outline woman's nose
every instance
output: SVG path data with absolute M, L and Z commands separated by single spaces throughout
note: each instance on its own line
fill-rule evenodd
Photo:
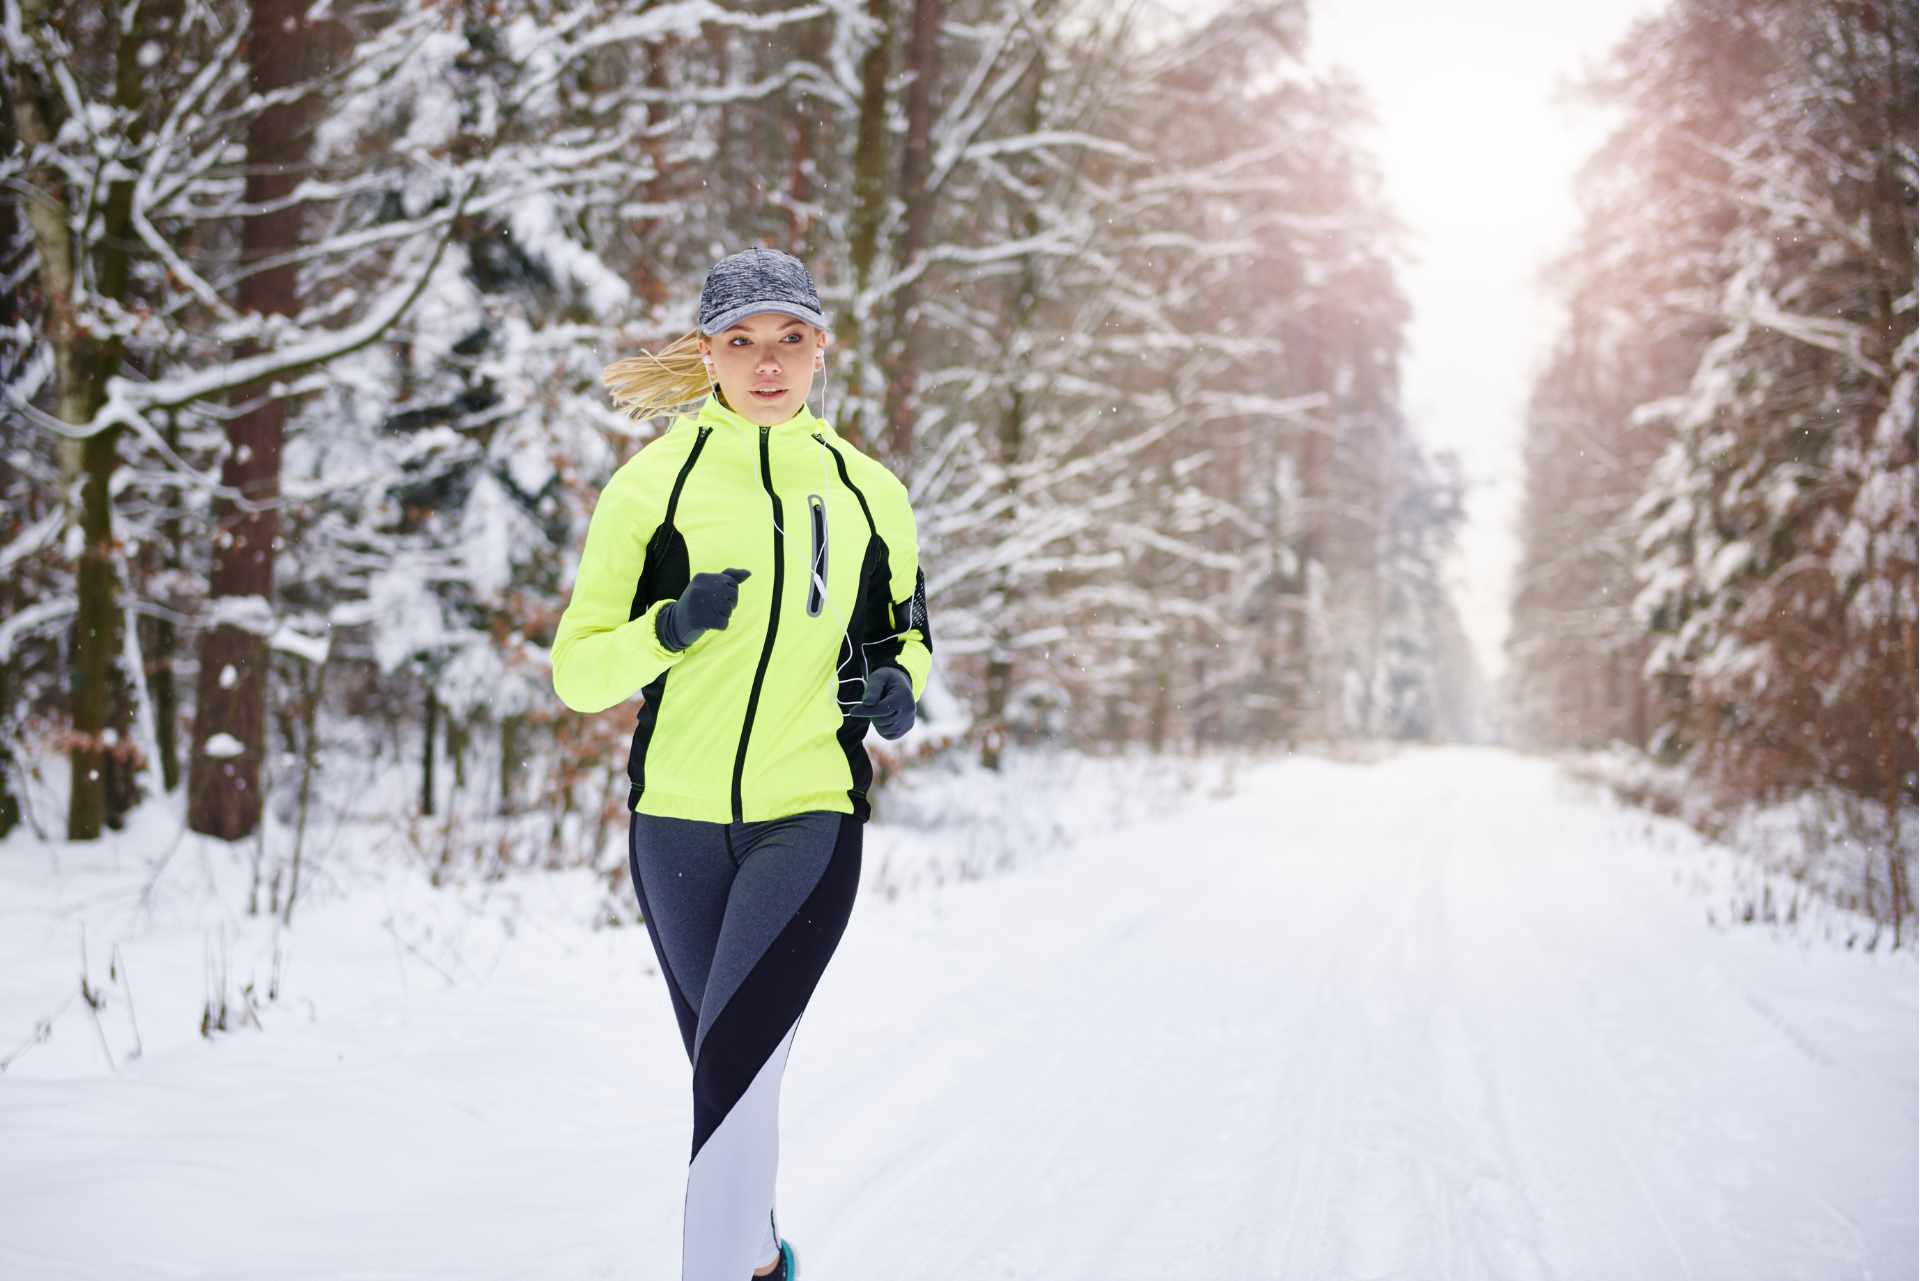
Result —
M 776 352 L 770 351 L 763 351 L 760 355 L 755 368 L 757 373 L 780 373 L 782 367 Z

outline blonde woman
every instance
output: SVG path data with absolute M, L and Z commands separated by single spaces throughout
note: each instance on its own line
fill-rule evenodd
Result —
M 553 687 L 569 708 L 591 714 L 642 695 L 628 761 L 631 877 L 692 1067 L 693 1133 L 683 1219 L 682 1281 L 742 1281 L 749 1275 L 792 1281 L 797 1262 L 774 1217 L 779 1085 L 800 1017 L 846 926 L 856 894 L 872 770 L 862 742 L 870 723 L 891 740 L 910 730 L 933 657 L 913 513 L 903 484 L 808 410 L 807 396 L 825 361 L 829 328 L 807 268 L 787 254 L 759 247 L 721 259 L 705 277 L 697 329 L 659 352 L 613 362 L 602 375 L 615 401 L 636 418 L 699 402 L 611 476 L 593 511 L 572 594 L 552 647 Z

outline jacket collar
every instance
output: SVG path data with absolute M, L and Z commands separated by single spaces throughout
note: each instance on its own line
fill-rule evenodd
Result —
M 760 426 L 724 405 L 716 394 L 710 393 L 696 414 L 696 422 L 701 426 L 725 432 L 738 432 L 750 435 L 758 433 Z M 816 433 L 832 435 L 830 426 L 816 416 L 804 404 L 792 417 L 771 427 L 772 437 L 779 440 L 804 439 Z

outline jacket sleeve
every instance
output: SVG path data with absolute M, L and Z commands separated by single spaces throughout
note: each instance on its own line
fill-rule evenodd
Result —
M 629 618 L 645 563 L 646 546 L 664 515 L 665 497 L 646 481 L 650 468 L 638 457 L 613 475 L 596 502 L 567 608 L 559 621 L 551 653 L 553 688 L 563 703 L 577 712 L 594 713 L 627 701 L 683 656 L 662 646 L 654 629 L 657 616 L 672 600 L 655 601 L 639 618 Z
M 875 512 L 876 530 L 887 546 L 891 626 L 898 648 L 888 660 L 908 674 L 916 701 L 923 697 L 932 662 L 933 639 L 928 619 L 924 575 L 920 562 L 915 519 L 906 487 L 889 474 L 884 489 L 886 497 Z

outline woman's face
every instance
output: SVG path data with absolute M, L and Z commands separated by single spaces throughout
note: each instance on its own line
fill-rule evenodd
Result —
M 817 359 L 826 347 L 827 334 L 803 321 L 777 313 L 762 313 L 748 316 L 726 330 L 701 340 L 701 350 L 711 358 L 714 378 L 728 405 L 751 422 L 767 427 L 784 421 L 799 411 L 811 389 Z

